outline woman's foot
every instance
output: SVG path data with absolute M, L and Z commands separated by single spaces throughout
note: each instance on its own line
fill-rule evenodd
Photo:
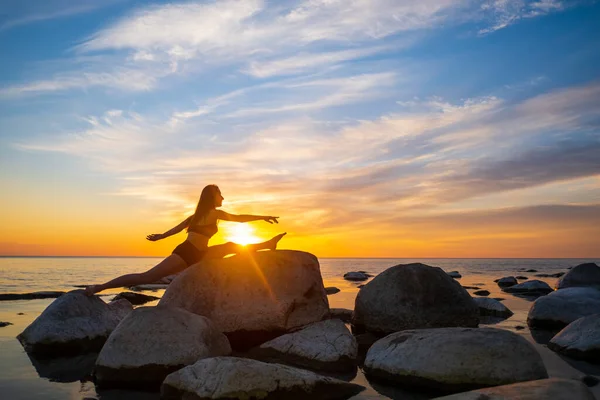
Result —
M 88 296 L 91 296 L 101 291 L 100 285 L 88 285 L 84 290 L 84 294 Z
M 278 235 L 277 235 L 268 241 L 268 245 L 267 248 L 271 250 L 275 250 L 279 241 L 288 233 L 285 232 Z

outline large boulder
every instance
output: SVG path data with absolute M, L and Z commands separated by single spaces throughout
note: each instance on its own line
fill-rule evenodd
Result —
M 139 307 L 127 316 L 110 336 L 101 351 L 96 362 L 95 377 L 99 386 L 122 387 L 158 388 L 167 375 L 202 358 L 229 355 L 231 350 L 228 340 L 207 318 L 194 314 L 182 309 L 162 306 L 155 307 Z
M 557 284 L 557 288 L 560 289 L 571 287 L 579 287 L 592 286 L 600 289 L 600 267 L 594 263 L 585 263 L 576 266 L 570 270 L 561 278 Z
M 473 299 L 478 306 L 480 311 L 480 316 L 493 316 L 498 317 L 507 318 L 513 315 L 513 312 L 509 309 L 503 304 L 496 299 L 490 298 L 477 297 Z
M 501 287 L 508 287 L 516 285 L 518 282 L 516 278 L 512 276 L 508 276 L 508 277 L 499 278 L 494 281 L 495 282 Z
M 552 338 L 548 345 L 549 348 L 553 350 L 577 359 L 581 359 L 600 364 L 600 314 L 595 314 L 589 316 L 583 317 L 571 323 Z M 600 308 L 596 311 L 600 312 Z
M 405 385 L 411 385 L 452 392 L 546 378 L 548 375 L 541 357 L 532 344 L 519 335 L 505 330 L 490 328 L 442 328 L 405 331 L 391 334 L 375 343 L 368 351 L 364 369 L 367 376 Z
M 442 269 L 418 263 L 393 266 L 377 276 L 360 290 L 356 298 L 352 323 L 358 331 L 364 330 L 380 334 L 386 334 L 397 331 L 409 329 L 462 326 L 469 327 L 476 327 L 479 322 L 479 309 L 467 291 L 457 282 L 445 273 Z
M 327 400 L 346 399 L 362 391 L 364 387 L 329 377 L 318 375 L 312 372 L 284 365 L 265 363 L 255 360 L 231 357 L 216 357 L 201 360 L 170 375 L 165 379 L 161 388 L 161 398 L 166 400 L 183 399 L 262 399 L 277 400 L 298 399 Z
M 508 293 L 512 293 L 524 295 L 529 296 L 537 296 L 544 295 L 550 293 L 554 291 L 547 283 L 539 280 L 530 280 L 513 286 L 507 287 L 502 288 L 502 290 Z
M 555 291 L 546 296 L 538 298 L 533 304 L 529 311 L 528 318 L 528 324 L 534 328 L 561 328 L 582 317 L 594 314 L 600 312 L 600 290 L 589 287 L 574 287 Z
M 581 382 L 576 380 L 556 378 L 551 378 L 532 381 L 481 389 L 437 398 L 434 400 L 546 400 L 550 399 L 557 400 L 594 400 L 595 398 L 592 392 Z
M 281 336 L 263 344 L 252 352 L 259 358 L 265 361 L 279 362 L 321 371 L 342 372 L 355 370 L 357 364 L 358 346 L 356 340 L 340 319 L 330 319 L 312 324 L 299 331 Z
M 161 299 L 160 305 L 179 307 L 208 318 L 223 332 L 228 336 L 233 348 L 247 348 L 273 338 L 289 331 L 326 318 L 329 313 L 329 306 L 322 279 L 318 259 L 313 255 L 305 252 L 286 250 L 277 250 L 243 254 L 224 259 L 205 260 L 189 268 L 175 278 Z
M 110 334 L 127 314 L 133 310 L 131 303 L 125 300 L 121 300 L 107 304 L 97 296 L 86 296 L 82 290 L 75 290 L 59 297 L 48 306 L 17 338 L 28 352 L 50 355 L 59 355 L 76 354 L 88 351 L 96 351 L 100 349 Z

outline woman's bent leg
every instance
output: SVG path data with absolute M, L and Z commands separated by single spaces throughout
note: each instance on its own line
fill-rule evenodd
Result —
M 172 254 L 161 262 L 146 272 L 122 275 L 112 280 L 100 285 L 94 285 L 88 286 L 85 290 L 86 295 L 91 295 L 107 289 L 114 288 L 131 286 L 135 285 L 152 283 L 168 275 L 175 274 L 183 270 L 187 267 L 186 263 L 177 254 Z
M 282 233 L 265 242 L 254 244 L 250 244 L 246 246 L 231 242 L 226 243 L 209 247 L 206 252 L 203 258 L 206 259 L 222 258 L 228 255 L 246 253 L 266 249 L 275 250 L 279 241 L 287 233 Z

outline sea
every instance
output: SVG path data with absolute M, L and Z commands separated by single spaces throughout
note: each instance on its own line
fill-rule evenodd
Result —
M 579 378 L 587 374 L 600 377 L 600 366 L 556 356 L 543 346 L 555 332 L 531 332 L 527 327 L 527 313 L 534 299 L 514 296 L 501 291 L 493 280 L 506 276 L 524 275 L 530 279 L 538 279 L 554 286 L 558 278 L 538 277 L 534 275 L 567 272 L 569 268 L 585 262 L 594 262 L 600 265 L 600 259 L 556 259 L 530 258 L 526 259 L 504 258 L 487 259 L 453 258 L 410 259 L 406 258 L 319 258 L 324 285 L 337 287 L 341 291 L 328 297 L 330 308 L 352 308 L 361 283 L 343 280 L 344 273 L 351 271 L 365 271 L 375 276 L 392 266 L 417 262 L 441 268 L 447 272 L 458 271 L 462 276 L 458 281 L 464 286 L 473 286 L 490 291 L 489 297 L 502 298 L 503 303 L 515 313 L 508 319 L 486 319 L 480 325 L 509 330 L 523 336 L 537 346 L 546 363 L 550 376 Z M 71 358 L 39 359 L 26 353 L 16 338 L 54 299 L 48 299 L 0 301 L 0 320 L 12 324 L 0 328 L 0 398 L 13 400 L 30 399 L 71 399 L 75 400 L 160 399 L 158 393 L 118 390 L 97 390 L 93 381 L 92 374 L 96 353 Z M 0 257 L 0 293 L 24 293 L 40 291 L 70 291 L 81 285 L 101 283 L 122 274 L 144 271 L 160 262 L 161 258 L 115 257 Z M 351 399 L 395 399 L 412 400 L 429 399 L 436 396 L 406 388 L 392 387 L 369 381 L 359 369 L 355 375 L 346 379 L 367 387 L 364 391 Z M 114 289 L 102 293 L 101 298 L 107 302 L 124 289 Z M 146 293 L 161 297 L 164 290 Z M 600 389 L 594 389 L 594 393 L 600 400 Z

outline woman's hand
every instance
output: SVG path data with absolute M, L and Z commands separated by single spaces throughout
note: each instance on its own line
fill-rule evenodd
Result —
M 164 235 L 162 234 L 151 234 L 147 236 L 146 239 L 150 241 L 155 241 L 160 240 L 164 238 Z
M 277 219 L 280 217 L 269 216 L 265 216 L 263 219 L 264 221 L 269 223 L 271 224 L 275 223 L 278 224 L 278 223 Z

